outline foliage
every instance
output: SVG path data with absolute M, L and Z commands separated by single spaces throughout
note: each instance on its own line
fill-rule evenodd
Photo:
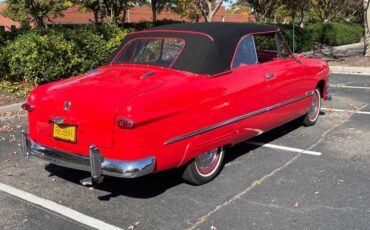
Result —
M 273 1 L 269 0 L 238 0 L 239 4 L 248 6 L 256 16 L 257 21 L 260 22 L 271 22 L 274 17 L 275 12 L 278 7 L 280 6 L 281 2 L 280 0 Z
M 195 5 L 200 11 L 206 22 L 211 22 L 218 9 L 219 9 L 223 2 L 223 0 L 195 0 Z
M 326 24 L 324 27 L 324 34 L 323 43 L 333 46 L 337 46 L 347 44 L 356 43 L 360 42 L 363 34 L 363 28 L 362 26 L 357 24 L 343 23 L 329 23 L 331 24 Z
M 21 24 L 25 24 L 29 25 L 31 23 L 35 23 L 39 26 L 44 26 L 44 18 L 50 17 L 54 17 L 58 15 L 61 15 L 63 10 L 72 5 L 72 1 L 64 0 L 55 1 L 45 0 L 7 0 L 7 6 L 3 13 L 3 15 L 21 23 Z
M 8 65 L 8 56 L 6 55 L 5 48 L 4 46 L 0 46 L 0 80 L 2 80 L 4 78 L 5 74 L 9 72 Z
M 360 24 L 342 23 L 317 23 L 308 26 L 308 30 L 312 36 L 313 42 L 323 43 L 332 46 L 336 46 L 360 42 L 364 32 L 363 28 Z
M 294 30 L 294 51 L 293 50 L 293 30 L 292 25 L 279 25 L 280 30 L 281 29 L 282 33 L 290 47 L 293 52 L 297 52 L 297 53 L 302 52 L 304 52 L 312 50 L 313 46 L 312 41 L 313 41 L 311 33 L 306 29 L 303 29 L 299 27 L 295 27 Z
M 196 2 L 195 0 L 177 0 L 175 6 L 172 10 L 173 11 L 176 13 L 193 21 L 198 22 L 199 20 L 200 15 L 202 14 L 199 8 L 197 7 Z
M 331 22 L 336 20 L 343 21 L 347 21 L 356 15 L 361 13 L 362 4 L 362 0 L 311 0 L 311 6 L 313 11 L 320 20 L 322 22 L 326 23 Z
M 28 34 L 19 36 L 15 41 L 9 44 L 6 49 L 6 52 L 10 54 L 9 61 L 9 77 L 19 81 L 24 80 L 28 82 L 34 82 L 41 83 L 58 79 L 60 77 L 67 77 L 68 75 L 77 74 L 73 71 L 81 64 L 81 60 L 78 56 L 73 54 L 73 50 L 77 48 L 73 42 L 65 40 L 60 34 L 39 34 L 35 32 L 32 32 Z
M 38 85 L 29 83 L 21 82 L 14 82 L 0 79 L 0 91 L 8 93 L 14 94 L 20 97 L 26 97 L 29 93 L 29 92 Z
M 281 0 L 282 6 L 281 8 L 284 9 L 285 13 L 284 17 L 285 16 L 289 16 L 292 18 L 293 22 L 294 20 L 297 16 L 298 13 L 299 15 L 299 24 L 302 29 L 304 26 L 305 13 L 308 9 L 310 6 L 310 0 L 303 0 L 299 1 L 293 0 Z
M 77 29 L 71 28 L 37 29 L 18 36 L 14 41 L 9 42 L 2 53 L 6 54 L 6 56 L 0 54 L 0 61 L 5 60 L 4 66 L 8 68 L 1 71 L 6 79 L 14 81 L 24 81 L 38 84 L 76 75 L 83 73 L 104 63 L 108 57 L 118 45 L 127 32 L 121 29 L 104 26 L 100 27 L 86 26 L 82 26 Z

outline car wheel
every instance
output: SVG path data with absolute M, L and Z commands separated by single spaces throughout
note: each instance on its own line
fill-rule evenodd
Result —
M 199 185 L 207 183 L 216 177 L 221 170 L 223 166 L 223 161 L 225 152 L 223 147 L 213 149 L 212 150 L 202 154 L 197 157 L 190 163 L 186 167 L 184 171 L 182 176 L 185 181 L 191 184 Z
M 311 126 L 315 124 L 317 121 L 320 113 L 321 105 L 321 94 L 319 90 L 320 89 L 316 89 L 313 94 L 312 99 L 309 110 L 305 116 L 303 120 L 303 125 L 307 126 Z

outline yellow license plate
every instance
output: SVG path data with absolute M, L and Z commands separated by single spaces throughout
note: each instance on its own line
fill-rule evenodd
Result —
M 68 125 L 64 124 L 58 125 L 60 124 L 54 124 L 53 127 L 53 137 L 57 139 L 72 142 L 76 142 L 76 126 L 74 125 Z

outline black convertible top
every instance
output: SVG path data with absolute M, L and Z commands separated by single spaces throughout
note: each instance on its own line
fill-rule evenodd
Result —
M 279 29 L 270 25 L 255 24 L 249 23 L 235 23 L 214 22 L 210 23 L 189 23 L 173 24 L 157 27 L 147 30 L 131 33 L 126 36 L 116 53 L 118 53 L 130 40 L 142 37 L 163 37 L 180 38 L 185 40 L 185 47 L 174 64 L 171 68 L 184 71 L 200 74 L 214 75 L 229 71 L 234 53 L 240 39 L 247 34 L 256 33 L 262 33 L 278 31 Z M 109 62 L 110 63 L 112 61 L 113 57 Z

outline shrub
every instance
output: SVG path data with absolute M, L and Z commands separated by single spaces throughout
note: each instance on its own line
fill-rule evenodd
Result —
M 5 48 L 0 46 L 0 80 L 1 80 L 9 73 L 8 64 L 8 56 L 6 55 Z
M 312 35 L 313 41 L 316 42 L 333 46 L 338 46 L 342 45 L 355 43 L 360 42 L 363 35 L 363 28 L 360 24 L 344 23 L 326 23 L 328 24 L 320 23 L 310 24 L 307 28 Z
M 82 62 L 80 57 L 73 52 L 76 48 L 73 42 L 64 40 L 63 38 L 55 34 L 45 35 L 41 35 L 31 31 L 30 33 L 19 36 L 16 40 L 8 45 L 5 50 L 9 55 L 8 59 L 9 69 L 9 74 L 7 77 L 11 80 L 19 81 L 24 80 L 28 82 L 41 83 L 52 81 L 75 74 L 78 67 Z
M 295 27 L 294 32 L 294 52 L 304 52 L 312 50 L 312 36 L 308 30 L 300 28 L 301 27 Z M 279 25 L 279 27 L 288 44 L 290 45 L 292 52 L 293 50 L 293 27 L 290 25 Z
M 361 38 L 364 32 L 363 33 L 363 28 L 362 26 L 358 24 L 342 23 L 329 23 L 331 24 L 326 24 L 324 27 L 324 32 L 323 43 L 329 45 L 334 46 L 338 46 L 348 44 L 357 43 L 361 41 Z
M 317 42 L 321 43 L 323 39 L 323 32 L 324 24 L 322 23 L 316 23 L 308 25 L 304 28 L 311 34 L 312 40 L 313 42 Z
M 2 60 L 7 63 L 5 66 L 9 67 L 5 75 L 7 80 L 18 81 L 25 81 L 38 84 L 52 81 L 67 77 L 78 75 L 103 64 L 124 37 L 127 31 L 115 27 L 101 26 L 103 27 L 87 26 L 81 26 L 78 28 L 63 28 L 63 27 L 48 29 L 36 29 L 20 35 L 13 41 L 9 42 L 4 51 L 8 55 L 0 55 L 0 65 Z

